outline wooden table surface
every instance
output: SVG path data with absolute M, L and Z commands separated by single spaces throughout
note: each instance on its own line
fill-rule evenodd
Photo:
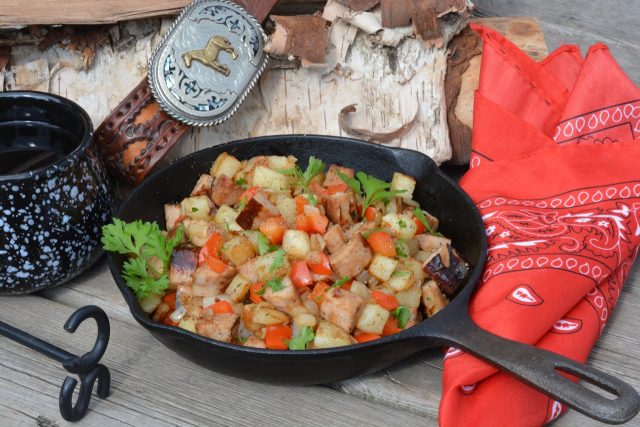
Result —
M 427 351 L 379 373 L 326 386 L 277 386 L 241 380 L 206 370 L 180 357 L 159 342 L 133 319 L 109 272 L 104 257 L 86 273 L 69 283 L 36 295 L 0 298 L 0 319 L 77 354 L 90 350 L 95 338 L 95 324 L 89 320 L 73 335 L 62 330 L 67 317 L 78 307 L 94 303 L 103 308 L 111 320 L 111 341 L 102 361 L 112 372 L 112 393 L 105 401 L 93 395 L 88 415 L 77 426 L 251 425 L 384 426 L 414 425 L 435 426 L 441 390 L 442 353 L 438 350 Z M 68 425 L 58 413 L 58 393 L 66 373 L 60 365 L 5 338 L 0 339 L 0 426 Z M 640 319 L 640 261 L 632 271 L 612 319 L 589 360 L 589 364 L 620 377 L 640 390 L 640 338 L 637 332 L 637 323 Z M 553 426 L 597 426 L 602 424 L 589 419 L 574 411 L 570 411 Z M 640 417 L 627 424 L 640 426 Z

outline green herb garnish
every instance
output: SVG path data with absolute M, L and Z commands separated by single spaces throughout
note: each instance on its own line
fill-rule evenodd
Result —
M 398 257 L 403 258 L 409 257 L 408 256 L 408 254 L 406 250 L 406 245 L 404 241 L 398 238 L 395 242 L 395 246 L 396 252 Z
M 282 169 L 277 171 L 283 174 L 292 176 L 298 179 L 297 185 L 299 185 L 305 188 L 308 186 L 312 179 L 324 171 L 326 166 L 322 160 L 318 159 L 313 156 L 311 156 L 307 167 L 304 173 L 297 164 L 294 168 L 288 169 Z
M 400 228 L 406 228 L 407 226 L 406 222 L 402 219 L 401 218 L 398 222 L 399 229 Z
M 269 269 L 270 272 L 274 272 L 280 268 L 284 265 L 284 260 L 285 252 L 283 249 L 279 249 L 281 250 L 276 251 L 274 260 Z
M 270 288 L 275 292 L 279 291 L 283 289 L 284 289 L 284 285 L 282 284 L 282 280 L 281 278 L 277 278 L 275 279 L 269 280 L 266 282 L 266 286 Z
M 410 312 L 407 306 L 403 305 L 401 305 L 391 312 L 392 316 L 398 321 L 398 326 L 402 329 L 404 329 L 408 321 L 410 316 Z
M 344 277 L 336 281 L 331 287 L 332 288 L 337 288 L 342 286 L 348 282 L 351 279 L 347 276 Z
M 413 212 L 414 214 L 420 221 L 424 226 L 428 233 L 436 236 L 443 237 L 443 236 L 440 232 L 434 231 L 423 212 L 421 209 L 416 207 Z
M 236 185 L 243 187 L 241 188 L 246 188 L 247 184 L 247 180 L 244 178 L 239 178 L 235 181 Z
M 196 207 L 192 207 L 191 210 L 193 212 L 197 212 L 200 210 Z
M 363 216 L 366 209 L 371 205 L 379 201 L 388 203 L 392 197 L 405 192 L 405 190 L 390 190 L 391 184 L 378 179 L 361 171 L 356 173 L 356 178 L 351 178 L 340 172 L 336 171 L 341 180 L 349 186 L 360 200 L 362 205 L 362 210 L 361 215 Z M 361 189 L 364 193 L 364 195 L 361 194 Z
M 406 271 L 394 271 L 391 276 L 394 277 L 403 277 L 407 276 L 412 273 Z
M 312 206 L 316 206 L 317 204 L 317 199 L 313 194 L 309 193 L 308 195 L 307 193 L 307 199 Z
M 240 202 L 238 210 L 241 211 L 245 208 L 247 201 L 247 195 L 243 196 Z
M 266 287 L 264 284 L 257 292 L 256 290 L 256 294 L 260 296 L 264 295 L 266 288 Z
M 244 344 L 248 339 L 248 337 L 238 337 L 238 340 L 239 342 Z
M 130 223 L 126 223 L 114 217 L 113 223 L 103 226 L 101 242 L 105 250 L 131 256 L 123 265 L 123 276 L 127 284 L 134 292 L 138 299 L 143 299 L 150 295 L 158 295 L 166 291 L 169 284 L 169 280 L 167 272 L 173 250 L 182 240 L 184 226 L 180 224 L 171 238 L 167 238 L 156 223 L 137 221 Z M 154 256 L 162 262 L 162 272 L 156 269 L 148 262 Z
M 297 336 L 289 340 L 285 343 L 288 345 L 289 350 L 305 350 L 310 342 L 314 340 L 315 336 L 312 328 L 308 326 L 303 326 L 300 330 Z

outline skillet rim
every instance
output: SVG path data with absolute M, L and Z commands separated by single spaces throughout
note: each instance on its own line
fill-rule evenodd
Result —
M 464 314 L 468 316 L 468 305 L 471 296 L 475 291 L 484 269 L 487 256 L 488 245 L 483 226 L 478 262 L 471 267 L 471 271 L 463 288 L 442 312 L 398 333 L 367 342 L 323 349 L 291 350 L 277 350 L 248 347 L 212 339 L 184 329 L 152 321 L 142 310 L 133 292 L 126 284 L 116 261 L 116 254 L 107 252 L 110 271 L 135 320 L 150 331 L 194 339 L 201 344 L 212 345 L 229 351 L 264 356 L 288 358 L 295 354 L 298 358 L 328 355 L 344 354 L 389 344 L 395 341 L 403 341 L 409 339 L 432 337 L 431 333 L 424 331 L 437 320 L 445 317 L 438 314 L 451 313 L 462 304 L 464 309 Z M 308 134 L 284 134 L 255 137 L 230 141 L 200 150 L 174 160 L 152 172 L 141 184 L 130 192 L 120 206 L 114 217 L 119 219 L 123 210 L 159 176 L 179 164 L 188 163 L 192 158 L 200 156 L 207 151 L 227 151 L 226 147 L 236 147 L 264 141 L 270 142 L 295 139 L 310 140 L 320 142 L 324 140 L 338 141 L 357 146 L 363 146 L 387 153 L 398 160 L 401 155 L 417 156 L 434 168 L 437 175 L 448 183 L 471 208 L 476 222 L 483 225 L 482 218 L 475 204 L 468 195 L 454 180 L 444 173 L 430 157 L 420 152 L 402 148 L 381 145 L 357 139 L 337 136 Z

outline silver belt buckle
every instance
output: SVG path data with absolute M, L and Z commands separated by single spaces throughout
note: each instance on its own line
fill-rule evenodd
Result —
M 264 51 L 266 35 L 260 23 L 242 6 L 227 0 L 196 0 L 184 9 L 154 51 L 148 65 L 148 78 L 153 95 L 163 110 L 177 120 L 191 126 L 210 126 L 222 123 L 234 114 L 267 66 L 268 58 Z

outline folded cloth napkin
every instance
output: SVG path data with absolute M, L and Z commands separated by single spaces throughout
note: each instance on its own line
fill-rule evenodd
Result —
M 640 136 L 640 92 L 615 62 L 605 45 L 592 46 L 584 60 L 575 46 L 563 46 L 540 63 L 534 61 L 499 34 L 483 26 L 473 26 L 483 39 L 483 53 L 479 86 L 475 99 L 471 168 L 460 183 L 477 204 L 485 222 L 489 245 L 488 259 L 482 281 L 470 304 L 470 315 L 479 326 L 502 337 L 538 346 L 584 363 L 611 315 L 640 245 L 640 150 Z M 440 420 L 441 426 L 539 426 L 554 420 L 566 410 L 564 406 L 488 364 L 453 347 L 445 354 Z

